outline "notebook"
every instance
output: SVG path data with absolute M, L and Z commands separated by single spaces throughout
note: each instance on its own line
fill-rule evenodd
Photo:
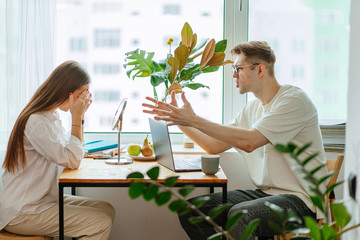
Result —
M 86 153 L 91 153 L 105 150 L 114 148 L 118 148 L 117 147 L 118 144 L 116 143 L 104 140 L 97 140 L 99 141 L 95 141 L 86 143 L 84 149 L 88 152 Z
M 173 152 L 172 150 L 168 127 L 166 123 L 163 123 L 150 118 L 149 117 L 149 122 L 151 131 L 152 141 L 154 146 L 154 150 L 157 162 L 161 165 L 168 168 L 173 171 L 178 172 L 201 171 L 201 158 L 184 159 L 178 158 L 173 156 Z

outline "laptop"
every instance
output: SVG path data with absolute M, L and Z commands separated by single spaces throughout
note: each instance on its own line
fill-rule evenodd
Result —
M 197 171 L 201 171 L 201 158 L 182 159 L 180 158 L 174 157 L 172 149 L 171 144 L 168 127 L 167 124 L 153 119 L 149 118 L 149 122 L 151 131 L 152 141 L 153 142 L 155 155 L 158 163 L 163 166 L 175 172 L 184 172 Z

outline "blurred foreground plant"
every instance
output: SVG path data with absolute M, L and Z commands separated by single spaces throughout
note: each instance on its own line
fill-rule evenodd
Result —
M 187 201 L 186 197 L 196 188 L 192 185 L 188 185 L 174 188 L 177 182 L 178 176 L 170 177 L 165 179 L 164 183 L 159 183 L 158 179 L 159 173 L 159 167 L 155 167 L 146 172 L 147 178 L 140 172 L 133 172 L 126 177 L 129 179 L 135 179 L 133 183 L 130 185 L 129 192 L 129 196 L 133 199 L 137 198 L 141 196 L 147 201 L 154 199 L 157 205 L 161 206 L 169 203 L 168 207 L 171 211 L 176 212 L 180 215 L 184 215 L 192 211 L 196 212 L 198 216 L 189 218 L 189 222 L 194 224 L 206 221 L 214 227 L 217 233 L 207 238 L 209 240 L 221 239 L 223 235 L 230 240 L 234 239 L 229 233 L 229 232 L 247 211 L 238 212 L 230 217 L 226 223 L 225 230 L 214 221 L 214 219 L 225 211 L 230 206 L 227 204 L 222 204 L 209 211 L 209 217 L 198 209 L 209 200 L 209 196 L 203 196 L 196 198 L 191 202 Z M 259 223 L 260 219 L 256 219 L 251 221 L 243 233 L 242 240 L 246 240 L 249 239 Z
M 305 224 L 305 229 L 302 219 L 297 216 L 293 211 L 287 209 L 283 209 L 274 204 L 266 203 L 276 218 L 278 222 L 268 222 L 269 226 L 279 235 L 281 235 L 283 239 L 302 239 L 325 240 L 333 240 L 338 239 L 344 233 L 360 226 L 360 223 L 349 227 L 348 225 L 351 219 L 351 216 L 347 210 L 343 202 L 337 201 L 330 203 L 327 202 L 328 196 L 334 189 L 336 187 L 343 183 L 342 182 L 338 182 L 326 187 L 326 189 L 322 189 L 321 185 L 327 182 L 336 172 L 331 172 L 319 178 L 315 176 L 318 171 L 326 166 L 326 163 L 320 165 L 310 170 L 306 169 L 307 164 L 315 158 L 317 154 L 311 155 L 304 159 L 300 159 L 299 156 L 312 144 L 310 143 L 300 147 L 292 143 L 286 145 L 278 144 L 275 147 L 276 150 L 283 153 L 290 154 L 291 158 L 298 164 L 291 169 L 301 174 L 299 175 L 309 183 L 309 189 L 311 193 L 310 198 L 314 205 L 319 208 L 324 215 L 323 221 L 319 224 L 312 218 L 308 216 L 304 218 Z M 333 222 L 329 222 L 329 211 L 332 210 L 332 214 L 334 217 Z M 302 234 L 302 235 L 288 237 L 287 233 Z

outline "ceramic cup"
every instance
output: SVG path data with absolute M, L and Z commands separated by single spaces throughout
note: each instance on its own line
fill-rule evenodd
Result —
M 219 163 L 220 157 L 219 155 L 212 154 L 210 155 L 203 155 L 201 156 L 202 170 L 206 175 L 213 175 L 218 172 L 219 167 Z

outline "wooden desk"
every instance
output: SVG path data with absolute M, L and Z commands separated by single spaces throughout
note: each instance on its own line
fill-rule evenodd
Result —
M 176 173 L 160 165 L 155 161 L 135 161 L 131 164 L 125 165 L 112 165 L 106 164 L 103 160 L 83 159 L 79 168 L 80 169 L 73 170 L 65 169 L 59 179 L 59 239 L 64 240 L 64 228 L 63 201 L 64 187 L 71 187 L 73 195 L 75 187 L 127 187 L 133 182 L 126 177 L 131 173 L 137 171 L 145 173 L 154 166 L 160 167 L 159 177 L 158 178 L 159 182 L 163 182 L 167 177 L 174 176 L 179 176 L 176 186 L 181 186 L 191 184 L 197 187 L 210 187 L 210 192 L 214 192 L 214 187 L 221 187 L 223 195 L 223 203 L 227 203 L 227 178 L 222 169 L 215 175 L 209 176 L 201 172 L 194 172 Z M 197 155 L 180 155 L 184 158 L 192 158 Z

